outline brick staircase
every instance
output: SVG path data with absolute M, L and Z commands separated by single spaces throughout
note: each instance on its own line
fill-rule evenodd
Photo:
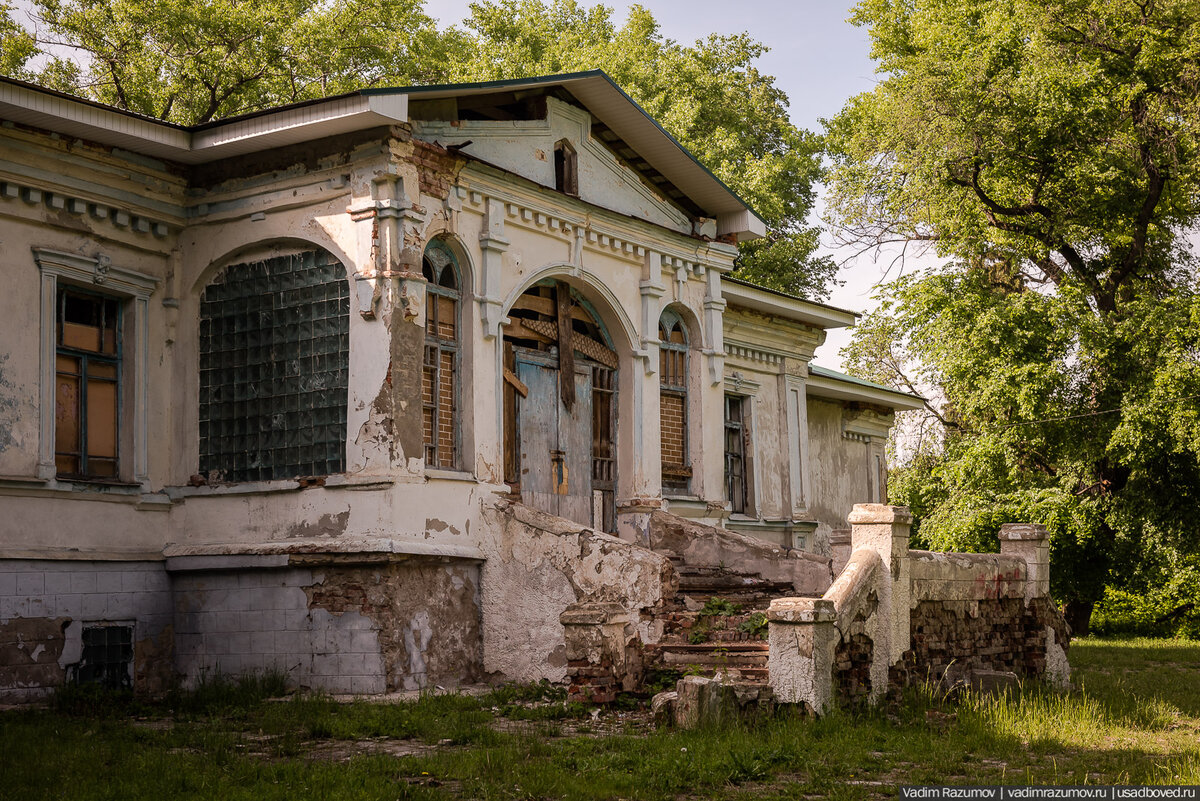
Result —
M 664 600 L 663 609 L 655 616 L 663 625 L 662 639 L 657 643 L 647 647 L 644 657 L 651 676 L 667 677 L 674 673 L 711 676 L 719 671 L 736 672 L 745 680 L 766 682 L 768 655 L 764 614 L 772 599 L 797 595 L 791 582 L 767 580 L 757 573 L 743 572 L 717 565 L 706 566 L 686 565 L 678 555 L 669 554 L 678 578 L 678 590 L 673 598 Z

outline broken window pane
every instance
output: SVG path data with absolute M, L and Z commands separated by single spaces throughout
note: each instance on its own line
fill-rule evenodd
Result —
M 206 288 L 201 302 L 200 411 L 200 470 L 216 480 L 249 481 L 325 475 L 345 470 L 346 407 L 348 391 L 349 287 L 342 264 L 324 250 L 307 252 L 229 266 Z

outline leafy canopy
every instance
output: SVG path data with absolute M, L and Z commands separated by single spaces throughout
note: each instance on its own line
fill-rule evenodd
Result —
M 743 246 L 740 259 L 741 276 L 779 289 L 824 298 L 836 272 L 831 260 L 814 256 L 819 231 L 806 223 L 820 171 L 820 139 L 788 121 L 786 95 L 754 65 L 766 49 L 746 34 L 716 35 L 687 46 L 664 37 L 651 12 L 635 4 L 619 27 L 609 7 L 580 5 L 574 0 L 484 0 L 473 4 L 464 29 L 438 30 L 420 0 L 269 0 L 33 0 L 40 34 L 37 43 L 0 7 L 0 74 L 28 79 L 126 109 L 183 124 L 195 124 L 274 106 L 368 87 L 505 79 L 603 68 L 668 131 L 762 215 L 769 225 L 769 237 Z
M 1088 610 L 1106 585 L 1147 586 L 1200 556 L 1200 545 L 1185 512 L 1200 486 L 1200 366 L 1194 324 L 1200 309 L 1187 237 L 1200 211 L 1200 2 L 1182 0 L 866 0 L 855 7 L 854 22 L 869 27 L 883 79 L 874 91 L 854 98 L 827 127 L 832 161 L 830 210 L 843 238 L 867 246 L 896 242 L 931 242 L 949 265 L 890 285 L 885 304 L 860 327 L 847 355 L 855 370 L 925 391 L 932 401 L 911 461 L 892 484 L 924 512 L 923 536 L 942 547 L 984 546 L 1004 517 L 1048 523 L 1055 530 L 1057 592 Z

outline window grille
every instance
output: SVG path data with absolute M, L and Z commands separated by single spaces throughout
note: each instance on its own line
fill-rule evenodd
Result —
M 80 683 L 96 683 L 112 689 L 128 689 L 132 688 L 133 627 L 128 625 L 94 625 L 84 627 L 82 631 L 82 648 L 81 659 L 75 670 L 75 679 Z
M 205 290 L 201 303 L 200 356 L 200 471 L 217 480 L 250 481 L 326 475 L 344 471 L 349 367 L 349 288 L 342 265 L 325 251 L 310 251 L 227 267 Z

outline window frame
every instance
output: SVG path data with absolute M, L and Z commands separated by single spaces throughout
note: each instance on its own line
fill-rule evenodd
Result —
M 578 164 L 578 155 L 576 150 L 569 139 L 564 138 L 557 141 L 554 146 L 555 190 L 574 197 L 579 197 Z
M 453 251 L 441 239 L 433 239 L 427 244 L 422 257 L 422 273 L 426 281 L 425 326 L 422 353 L 422 384 L 428 368 L 434 371 L 432 401 L 426 403 L 422 389 L 422 407 L 423 457 L 426 469 L 456 471 L 462 470 L 462 369 L 463 276 L 463 272 Z M 441 383 L 443 353 L 451 353 L 453 405 L 449 413 L 453 435 L 453 451 L 448 460 L 441 459 L 438 432 L 443 421 L 439 390 Z M 454 335 L 452 339 L 430 333 L 430 314 L 436 319 L 437 300 L 441 296 L 454 302 Z M 433 411 L 431 441 L 425 441 L 424 416 L 427 410 Z M 431 251 L 444 254 L 448 261 L 439 268 L 429 257 Z M 455 287 L 446 287 L 439 283 L 447 268 L 451 270 Z M 430 363 L 430 352 L 435 353 L 434 362 Z M 431 448 L 433 455 L 432 463 L 430 458 Z
M 120 298 L 92 290 L 64 284 L 57 287 L 55 330 L 56 346 L 55 384 L 56 430 L 58 417 L 58 377 L 63 374 L 57 363 L 60 355 L 79 360 L 79 381 L 77 421 L 79 453 L 58 452 L 57 431 L 55 442 L 56 477 L 70 480 L 93 481 L 107 481 L 118 480 L 122 465 L 120 444 L 123 428 L 121 420 L 123 405 L 122 357 L 123 353 L 123 310 Z M 114 352 L 110 355 L 63 343 L 66 312 L 66 299 L 69 294 L 97 300 L 102 304 L 112 300 L 116 313 L 114 332 Z M 89 470 L 89 386 L 93 380 L 115 384 L 115 415 L 113 435 L 115 446 L 112 475 L 100 475 Z M 115 377 L 92 377 L 89 367 L 93 361 L 114 367 Z M 69 456 L 77 459 L 78 472 L 65 472 L 58 468 L 58 456 Z
M 660 483 L 664 494 L 670 493 L 687 495 L 692 489 L 692 479 L 690 437 L 691 417 L 689 407 L 689 389 L 691 377 L 690 338 L 687 326 L 681 315 L 669 308 L 662 312 L 659 321 L 659 395 L 660 417 Z M 665 396 L 679 398 L 681 403 L 681 445 L 682 457 L 680 463 L 669 466 L 679 469 L 672 476 L 672 485 L 668 486 L 666 471 L 667 466 L 661 459 L 663 435 L 661 424 L 662 401 Z M 672 359 L 670 354 L 679 354 L 682 363 L 680 373 L 671 377 L 680 379 L 678 383 L 669 383 L 667 366 Z M 676 329 L 681 332 L 683 343 L 670 342 L 670 335 Z
M 104 253 L 93 257 L 36 247 L 32 249 L 35 265 L 40 272 L 39 435 L 37 478 L 44 481 L 148 485 L 147 399 L 148 395 L 148 300 L 160 281 L 155 277 L 115 265 Z M 58 475 L 56 455 L 56 402 L 59 286 L 94 292 L 117 300 L 121 310 L 122 359 L 117 378 L 126 389 L 118 399 L 118 419 L 132 424 L 117 438 L 117 475 L 112 478 L 93 478 Z
M 723 438 L 722 442 L 723 462 L 723 482 L 726 499 L 730 505 L 730 514 L 752 516 L 754 512 L 752 505 L 752 470 L 750 432 L 750 396 L 726 392 L 723 399 Z M 741 480 L 740 498 L 734 497 L 730 467 L 731 452 L 728 447 L 729 437 L 734 430 L 738 432 L 738 442 L 740 446 Z M 736 401 L 741 418 L 732 424 L 730 418 L 730 403 Z

